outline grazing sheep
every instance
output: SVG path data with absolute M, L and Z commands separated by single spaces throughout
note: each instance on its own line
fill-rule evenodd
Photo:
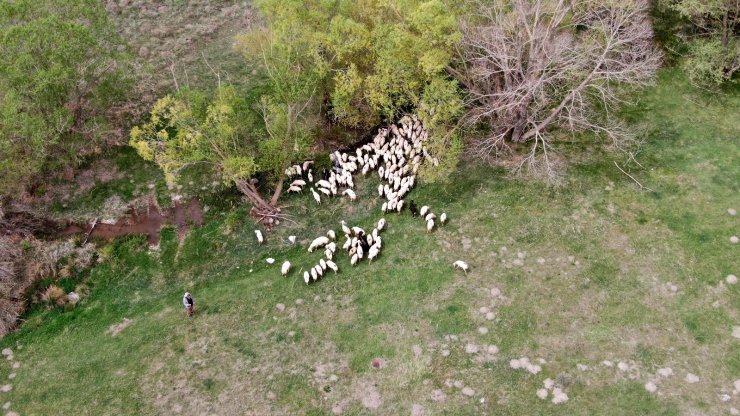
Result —
M 304 271 L 303 276 L 304 280 L 306 284 L 309 284 L 310 280 L 310 275 L 308 271 Z
M 336 243 L 334 242 L 330 242 L 330 243 L 326 245 L 326 248 L 332 252 L 333 254 L 336 250 Z
M 398 201 L 397 206 L 396 205 L 397 212 L 401 212 L 402 210 L 403 205 L 404 201 L 403 200 L 399 200 L 401 201 Z
M 351 228 L 355 235 L 360 235 L 358 234 L 362 233 L 364 234 L 364 230 L 362 228 L 355 226 L 354 226 Z
M 302 192 L 302 188 L 297 186 L 291 186 L 288 188 L 288 192 L 300 193 Z
M 356 198 L 356 194 L 351 189 L 347 189 L 343 191 L 343 195 L 344 195 L 348 196 L 350 200 L 354 201 Z
M 466 274 L 469 267 L 467 263 L 461 260 L 458 260 L 453 263 L 454 268 L 462 270 L 463 270 Z
M 333 252 L 331 251 L 332 250 L 326 249 L 324 255 L 325 253 L 325 257 L 330 260 L 333 258 Z
M 410 203 L 409 206 L 409 210 L 414 217 L 418 215 L 419 213 L 418 209 L 413 199 Z
M 440 217 L 440 222 L 441 224 L 445 224 L 447 219 L 447 214 L 443 212 Z
M 370 247 L 368 254 L 368 260 L 369 262 L 377 256 L 380 250 L 378 246 L 374 245 Z
M 316 272 L 315 268 L 311 268 L 310 271 L 311 276 L 313 281 L 315 282 L 317 280 L 318 276 Z
M 435 224 L 433 219 L 430 219 L 427 223 L 426 227 L 428 232 L 431 232 L 433 229 Z
M 314 188 L 310 188 L 310 190 L 312 193 L 313 197 L 317 203 L 318 204 L 322 203 L 321 202 L 321 198 L 320 195 L 316 192 Z
M 327 181 L 322 179 L 317 182 L 316 183 L 317 186 L 326 188 L 330 188 L 331 186 L 331 184 Z
M 387 212 L 388 208 L 388 203 L 386 202 L 385 201 L 382 205 L 381 209 L 383 213 Z
M 307 177 L 309 181 L 309 182 L 313 182 L 313 179 L 312 170 L 309 169 L 308 174 L 307 172 Z
M 326 270 L 327 266 L 326 261 L 322 258 L 321 260 L 320 258 L 319 264 L 322 269 L 322 270 Z
M 334 230 L 330 230 L 327 232 L 327 236 L 332 240 L 336 240 L 336 235 Z
M 344 243 L 342 247 L 344 250 L 348 250 L 350 248 L 351 244 L 351 239 L 348 235 L 345 243 Z
M 293 181 L 290 186 L 302 187 L 306 185 L 306 182 L 303 180 L 299 179 Z
M 377 226 L 377 230 L 382 231 L 384 227 L 386 223 L 386 222 L 384 218 L 381 218 L 378 222 Z
M 321 236 L 312 241 L 308 249 L 308 252 L 312 252 L 315 248 L 322 247 L 330 242 L 328 237 Z
M 292 235 L 288 237 L 288 241 L 289 240 L 291 244 L 295 244 L 296 240 L 296 236 Z
M 422 207 L 419 212 L 419 213 L 422 217 L 426 215 L 429 209 L 429 207 L 425 205 L 426 206 L 422 206 Z
M 327 267 L 331 269 L 335 272 L 335 275 L 338 271 L 338 267 L 333 261 L 329 260 L 327 260 L 326 263 Z
M 350 235 L 352 234 L 351 229 L 347 226 L 345 221 L 343 219 L 341 222 L 341 227 L 345 235 Z
M 285 261 L 282 266 L 281 268 L 281 272 L 282 276 L 286 276 L 290 270 L 291 264 L 289 261 Z
M 426 221 L 432 220 L 437 218 L 435 214 L 430 212 L 430 213 L 426 215 L 425 220 Z
M 351 258 L 351 265 L 354 266 L 356 265 L 359 259 L 358 255 L 356 254 L 354 254 Z
M 254 230 L 257 240 L 259 245 L 263 244 L 264 240 L 263 236 L 260 230 Z
M 323 270 L 321 266 L 320 265 L 316 265 L 315 264 L 314 269 L 319 277 L 323 276 Z

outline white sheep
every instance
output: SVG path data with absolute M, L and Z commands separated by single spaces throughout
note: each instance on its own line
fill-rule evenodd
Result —
M 313 182 L 313 179 L 312 170 L 309 169 L 308 174 L 307 172 L 307 177 L 309 181 L 309 182 Z
M 260 230 L 254 230 L 257 240 L 259 245 L 263 244 L 264 240 L 263 236 Z
M 331 190 L 326 188 L 320 187 L 319 186 L 318 190 L 326 195 L 331 195 Z
M 431 232 L 433 229 L 435 224 L 433 219 L 431 219 L 427 221 L 427 225 L 426 226 L 427 232 Z
M 334 230 L 328 230 L 327 235 L 331 240 L 336 240 L 336 235 Z
M 333 254 L 336 250 L 336 243 L 334 242 L 330 242 L 330 243 L 326 245 L 326 248 L 332 252 Z
M 331 251 L 332 250 L 326 249 L 324 255 L 325 253 L 325 257 L 330 260 L 333 258 L 333 252 Z
M 315 265 L 314 268 L 316 271 L 316 272 L 319 277 L 323 276 L 323 270 L 321 266 L 319 265 Z
M 322 247 L 330 242 L 328 237 L 321 236 L 313 240 L 308 249 L 308 252 L 312 252 L 315 248 Z
M 302 187 L 306 185 L 306 183 L 304 180 L 298 179 L 292 182 L 290 186 Z
M 354 225 L 351 229 L 355 235 L 360 235 L 358 234 L 363 233 L 364 235 L 364 230 L 362 228 L 355 226 Z
M 322 257 L 322 259 L 320 259 L 319 264 L 322 269 L 322 270 L 326 270 L 327 266 L 325 261 Z
M 351 244 L 351 239 L 348 235 L 347 238 L 345 242 L 342 247 L 344 250 L 348 250 L 350 248 Z
M 368 261 L 370 262 L 378 255 L 379 251 L 380 250 L 378 246 L 374 245 L 369 248 L 368 257 Z
M 429 209 L 429 207 L 425 205 L 423 206 L 422 206 L 419 212 L 420 216 L 424 217 Z
M 317 203 L 318 204 L 322 203 L 321 202 L 321 198 L 320 195 L 316 192 L 314 188 L 310 188 L 311 194 L 312 192 L 313 197 Z
M 295 244 L 296 240 L 296 236 L 294 235 L 292 235 L 288 237 L 288 239 L 291 244 Z
M 347 226 L 345 221 L 343 219 L 341 222 L 341 227 L 345 235 L 351 235 L 351 229 Z
M 297 186 L 291 186 L 288 188 L 288 192 L 299 193 L 303 192 L 302 191 L 302 188 Z
M 304 280 L 306 284 L 309 284 L 310 280 L 310 275 L 308 271 L 304 271 L 303 276 Z
M 397 206 L 396 205 L 397 212 L 401 212 L 404 202 L 405 201 L 402 200 L 398 201 Z
M 326 263 L 327 267 L 331 269 L 335 272 L 335 275 L 338 271 L 338 267 L 333 261 L 329 260 L 327 260 Z
M 357 254 L 353 254 L 351 258 L 351 265 L 354 266 L 356 265 L 359 259 L 358 255 Z
M 267 258 L 266 261 L 268 264 L 273 264 L 275 261 L 275 259 L 273 258 Z
M 445 224 L 447 219 L 447 214 L 443 212 L 440 216 L 440 222 L 441 224 Z
M 285 261 L 282 266 L 281 268 L 281 272 L 282 276 L 286 276 L 288 273 L 291 267 L 291 263 L 289 261 Z
M 458 260 L 453 263 L 454 268 L 462 270 L 463 270 L 466 274 L 469 267 L 467 263 L 461 260 Z
M 430 213 L 426 215 L 425 220 L 426 221 L 432 220 L 437 218 L 435 214 L 430 212 Z
M 316 272 L 315 268 L 311 268 L 310 271 L 311 276 L 313 281 L 315 282 L 317 280 L 318 276 Z
M 386 220 L 383 218 L 381 218 L 378 222 L 377 226 L 377 230 L 379 231 L 383 230 L 384 227 L 386 223 Z
M 350 200 L 354 201 L 356 199 L 356 195 L 353 190 L 349 189 L 347 189 L 343 191 L 343 195 L 344 195 L 348 196 Z

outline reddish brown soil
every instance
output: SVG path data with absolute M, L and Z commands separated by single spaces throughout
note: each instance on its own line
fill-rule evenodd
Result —
M 203 225 L 203 211 L 199 201 L 194 198 L 185 204 L 177 203 L 170 209 L 161 211 L 153 198 L 146 210 L 134 210 L 127 216 L 118 220 L 115 224 L 107 224 L 97 223 L 91 230 L 92 224 L 71 224 L 64 227 L 60 233 L 61 235 L 88 234 L 92 238 L 101 238 L 108 239 L 124 235 L 141 234 L 147 235 L 149 244 L 155 245 L 159 242 L 161 229 L 166 224 L 175 225 L 178 230 L 178 236 L 183 237 L 190 225 L 199 226 Z

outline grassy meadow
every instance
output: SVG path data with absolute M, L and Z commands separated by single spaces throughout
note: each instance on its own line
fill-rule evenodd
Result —
M 624 116 L 646 130 L 646 141 L 630 174 L 651 190 L 642 190 L 613 164 L 613 155 L 588 152 L 578 138 L 560 148 L 580 160 L 565 173 L 564 186 L 555 188 L 507 175 L 504 171 L 468 163 L 446 184 L 420 184 L 410 195 L 420 205 L 430 205 L 435 213 L 448 212 L 449 223 L 428 234 L 422 221 L 407 214 L 385 214 L 384 247 L 378 259 L 352 268 L 346 255 L 338 251 L 339 272 L 306 287 L 301 272 L 316 263 L 322 254 L 305 252 L 309 240 L 339 226 L 340 219 L 368 228 L 381 217 L 376 177 L 358 180 L 358 201 L 335 198 L 317 207 L 307 192 L 283 200 L 295 223 L 285 222 L 267 235 L 266 245 L 257 246 L 247 208 L 229 201 L 207 201 L 206 225 L 192 231 L 181 245 L 173 229 L 164 229 L 159 251 L 149 251 L 145 237 L 122 238 L 101 246 L 102 263 L 82 276 L 89 291 L 76 308 L 33 307 L 18 331 L 0 340 L 0 348 L 13 348 L 13 359 L 0 364 L 0 376 L 12 389 L 0 393 L 0 406 L 19 415 L 282 414 L 313 415 L 411 414 L 582 415 L 724 415 L 740 407 L 740 393 L 733 391 L 733 382 L 740 377 L 740 341 L 732 332 L 740 323 L 740 286 L 723 283 L 728 274 L 740 275 L 740 257 L 729 237 L 740 234 L 740 217 L 728 215 L 728 208 L 740 209 L 740 100 L 735 90 L 713 95 L 691 88 L 678 71 L 662 71 L 658 85 L 644 92 Z M 548 377 L 568 395 L 568 402 L 555 404 L 536 395 Z M 135 178 L 111 181 L 101 193 L 133 192 Z M 194 294 L 198 314 L 188 320 L 180 302 L 186 289 Z M 525 357 L 542 367 L 537 374 L 511 367 L 511 360 Z M 69 209 L 106 200 L 96 194 L 69 201 Z M 287 258 L 294 266 L 288 277 L 280 277 L 280 266 Z M 466 274 L 451 267 L 460 258 L 472 267 Z M 287 235 L 297 235 L 300 245 L 289 245 Z

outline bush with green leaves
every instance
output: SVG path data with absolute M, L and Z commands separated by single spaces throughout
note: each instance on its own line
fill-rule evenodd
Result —
M 0 196 L 14 195 L 22 191 L 42 173 L 63 167 L 104 143 L 106 137 L 112 134 L 108 121 L 131 84 L 125 67 L 129 61 L 125 49 L 100 2 L 92 0 L 18 0 L 0 2 L 0 115 L 0 171 L 4 172 L 0 180 Z
M 737 1 L 717 0 L 678 0 L 672 7 L 691 22 L 691 29 L 684 34 L 687 44 L 687 55 L 683 65 L 693 83 L 705 86 L 717 86 L 726 81 L 731 80 L 740 68 L 740 43 L 736 30 L 740 13 L 740 5 Z

